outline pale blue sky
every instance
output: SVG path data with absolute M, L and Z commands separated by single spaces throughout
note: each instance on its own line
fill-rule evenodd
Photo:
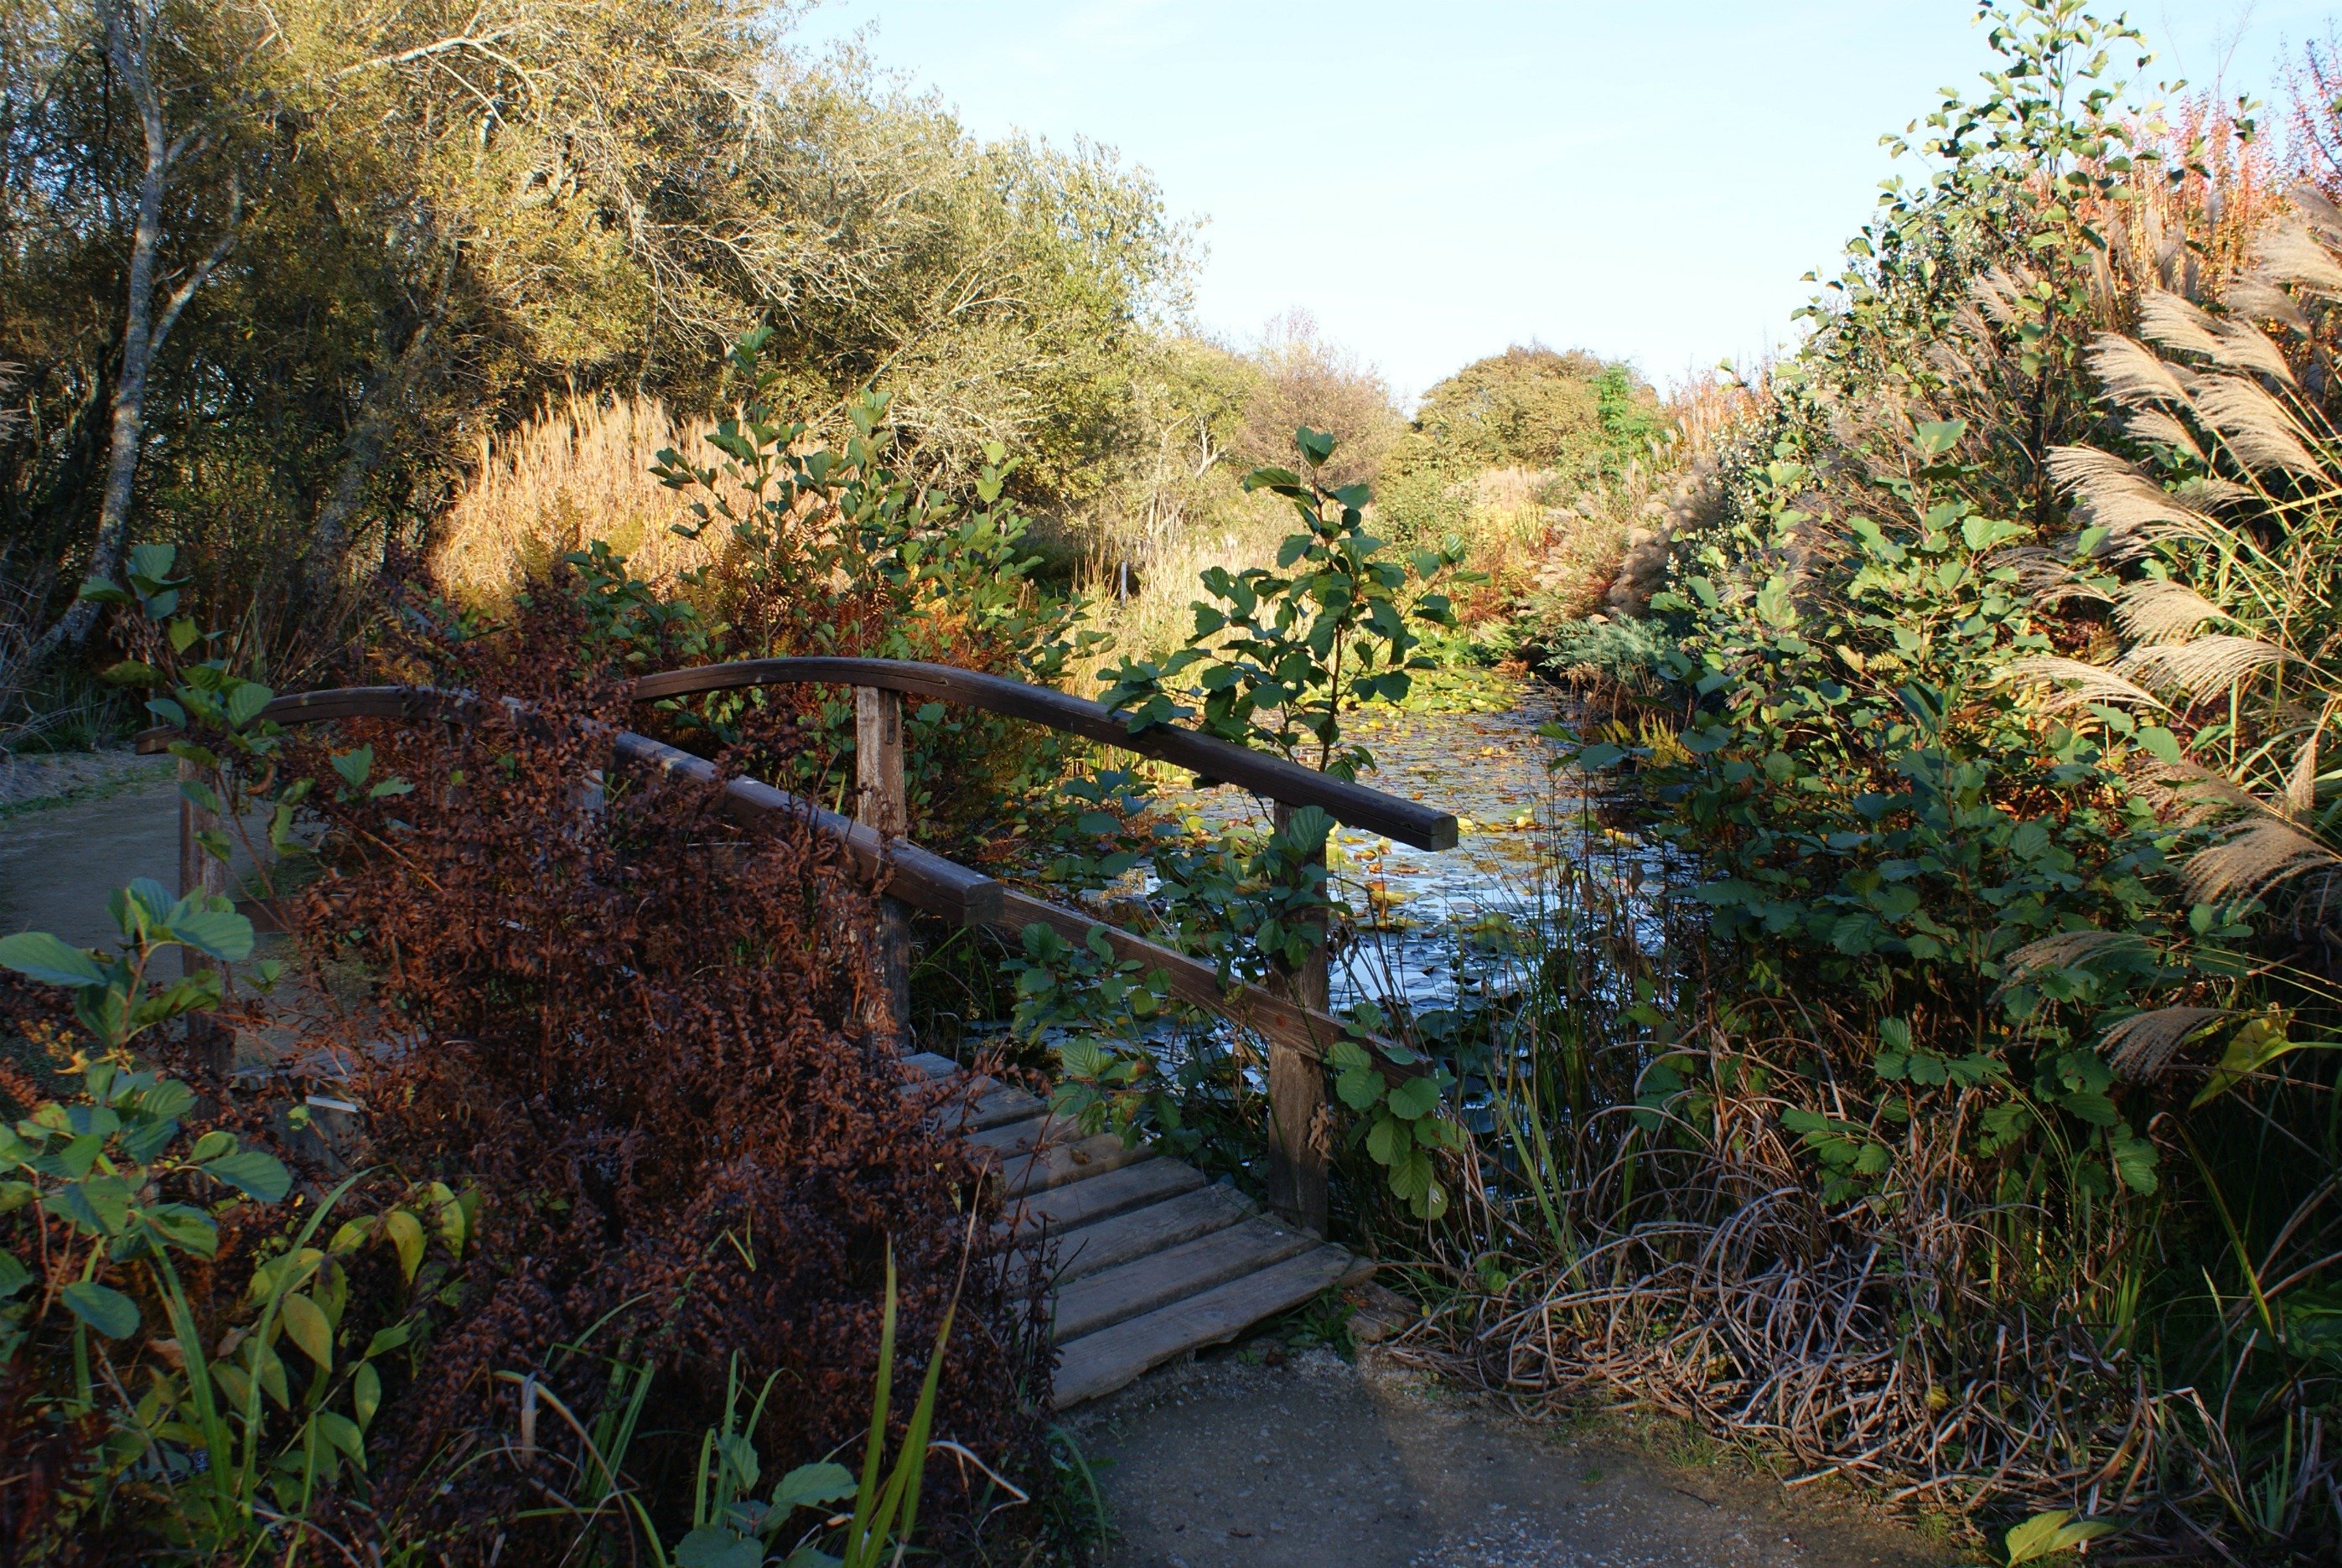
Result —
M 875 62 L 938 89 L 975 133 L 1091 137 L 1154 172 L 1173 212 L 1204 219 L 1197 322 L 1238 342 L 1296 305 L 1412 395 L 1469 359 L 1530 338 L 1630 358 L 1661 385 L 1784 342 L 1810 288 L 1799 275 L 1830 265 L 1867 212 L 1890 164 L 1877 137 L 1931 109 L 1943 85 L 1971 85 L 1990 56 L 1968 0 L 826 0 L 801 29 L 814 40 L 865 32 Z M 2342 0 L 2144 0 L 2128 7 L 2158 56 L 2147 77 L 2213 82 L 2272 99 L 2280 49 L 2322 33 Z

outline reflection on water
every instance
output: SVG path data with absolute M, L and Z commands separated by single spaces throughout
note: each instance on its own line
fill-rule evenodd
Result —
M 1403 1001 L 1413 1010 L 1455 1005 L 1461 993 L 1506 989 L 1526 946 L 1515 934 L 1534 914 L 1541 888 L 1550 887 L 1553 857 L 1575 850 L 1586 801 L 1576 773 L 1550 769 L 1557 744 L 1537 733 L 1557 717 L 1555 694 L 1545 686 L 1522 682 L 1504 711 L 1427 712 L 1376 707 L 1347 719 L 1344 731 L 1373 750 L 1378 769 L 1359 782 L 1455 814 L 1460 825 L 1458 845 L 1446 852 L 1419 851 L 1352 829 L 1337 829 L 1331 856 L 1336 892 L 1352 910 L 1354 929 L 1337 941 L 1332 992 L 1337 1008 L 1361 1001 Z M 1166 811 L 1214 826 L 1232 821 L 1266 828 L 1268 808 L 1238 788 L 1163 790 L 1156 798 Z

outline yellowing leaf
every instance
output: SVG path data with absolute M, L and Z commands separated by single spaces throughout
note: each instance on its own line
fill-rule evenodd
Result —
M 329 1368 L 332 1361 L 332 1328 L 326 1314 L 317 1303 L 306 1295 L 296 1293 L 285 1296 L 279 1309 L 286 1335 L 319 1368 Z
M 420 1222 L 413 1213 L 405 1209 L 395 1209 L 385 1217 L 385 1228 L 397 1252 L 403 1274 L 409 1283 L 413 1280 L 423 1258 L 425 1244 L 425 1234 Z

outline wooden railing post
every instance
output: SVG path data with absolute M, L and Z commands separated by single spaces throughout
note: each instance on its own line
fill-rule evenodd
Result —
M 1268 1053 L 1268 1086 L 1271 1126 L 1267 1195 L 1272 1211 L 1322 1236 L 1329 1224 L 1326 1158 L 1313 1139 L 1326 1100 L 1325 1074 L 1320 1063 L 1288 1044 L 1272 1042 Z M 1270 987 L 1296 1004 L 1323 1014 L 1328 1008 L 1330 994 L 1325 932 L 1321 924 L 1308 958 L 1297 968 L 1273 977 Z M 1273 810 L 1276 831 L 1284 834 L 1296 808 L 1279 802 Z
M 229 866 L 202 844 L 197 835 L 221 829 L 221 817 L 189 800 L 184 785 L 204 778 L 203 769 L 183 757 L 176 762 L 176 776 L 182 787 L 178 794 L 178 895 L 183 898 L 193 893 L 225 895 L 229 890 Z M 205 1014 L 187 1014 L 188 1041 L 195 1055 L 209 1073 L 224 1078 L 232 1068 L 233 1035 Z M 219 965 L 190 946 L 180 948 L 183 974 L 189 978 Z
M 855 818 L 874 829 L 887 842 L 905 836 L 908 827 L 900 695 L 891 691 L 857 686 L 855 690 L 856 777 Z M 878 965 L 897 1042 L 907 1046 L 910 1034 L 909 987 L 910 937 L 908 907 L 892 897 L 882 897 L 878 925 Z

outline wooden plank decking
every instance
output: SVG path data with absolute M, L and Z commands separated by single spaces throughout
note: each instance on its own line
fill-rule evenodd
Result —
M 1006 1085 L 989 1083 L 953 1117 L 952 1126 L 997 1164 L 1008 1206 L 1007 1225 L 1021 1233 L 1039 1233 L 1049 1243 L 1058 1363 L 1054 1401 L 1059 1410 L 1106 1393 L 1184 1353 L 1235 1338 L 1246 1329 L 1342 1283 L 1364 1277 L 1373 1267 L 1341 1247 L 1258 1213 L 1251 1202 L 1227 1186 L 1208 1184 L 1196 1169 L 1109 1134 L 1086 1138 L 1052 1120 L 1040 1098 Z M 934 1081 L 950 1079 L 961 1070 L 942 1055 L 917 1052 L 904 1061 Z

